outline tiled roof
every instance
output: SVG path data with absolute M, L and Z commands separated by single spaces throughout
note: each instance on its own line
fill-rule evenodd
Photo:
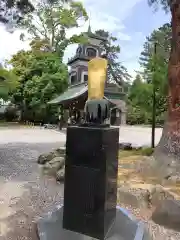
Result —
M 64 102 L 68 100 L 73 100 L 77 98 L 87 92 L 88 88 L 87 89 L 87 84 L 81 84 L 83 83 L 79 84 L 69 87 L 66 91 L 56 98 L 50 101 L 48 104 L 59 104 Z

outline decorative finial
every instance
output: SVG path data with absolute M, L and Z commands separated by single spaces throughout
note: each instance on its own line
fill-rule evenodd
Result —
M 88 33 L 92 33 L 91 26 L 91 12 L 89 12 L 89 20 Z
M 89 24 L 88 29 L 88 33 L 92 33 L 91 28 L 90 21 L 90 17 L 89 19 Z
M 88 33 L 89 33 L 93 32 L 91 30 L 91 26 L 89 24 L 88 29 Z

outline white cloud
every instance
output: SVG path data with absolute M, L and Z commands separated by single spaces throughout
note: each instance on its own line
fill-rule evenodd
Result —
M 6 29 L 1 25 L 0 26 L 0 61 L 6 59 L 10 58 L 11 56 L 19 50 L 24 49 L 28 49 L 29 47 L 29 46 L 28 42 L 23 42 L 19 40 L 20 31 L 17 31 L 13 33 L 10 33 L 4 30 Z
M 132 39 L 131 36 L 128 35 L 121 32 L 120 31 L 117 35 L 117 38 L 121 41 L 130 41 Z
M 127 68 L 131 76 L 134 78 L 136 74 L 135 70 L 139 70 L 140 69 L 139 60 L 140 54 L 143 49 L 143 44 L 145 41 L 146 36 L 144 36 L 142 32 L 138 32 L 134 33 L 130 40 L 128 42 L 124 42 L 123 46 L 121 49 L 120 59 L 125 67 Z
M 83 0 L 84 4 L 89 16 L 90 16 L 90 23 L 93 32 L 99 29 L 103 29 L 107 31 L 116 33 L 117 38 L 124 41 L 128 41 L 132 38 L 127 34 L 122 31 L 125 30 L 125 26 L 122 22 L 134 5 L 141 0 L 131 0 L 131 4 L 130 4 L 126 2 L 129 2 L 124 0 L 122 4 L 123 6 L 124 12 L 123 10 L 124 15 L 120 14 L 120 18 L 113 15 L 111 11 L 110 7 L 120 2 L 117 0 L 107 1 L 109 0 L 101 0 L 97 2 L 96 0 Z M 68 58 L 72 57 L 75 53 L 77 46 L 78 45 L 71 45 L 66 49 L 65 54 L 64 61 L 67 62 Z M 69 35 L 76 33 L 76 34 L 82 32 L 87 31 L 89 23 L 89 22 L 86 22 L 81 28 L 77 29 L 72 29 L 69 33 Z

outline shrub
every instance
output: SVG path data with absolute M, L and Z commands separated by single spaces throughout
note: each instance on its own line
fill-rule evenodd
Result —
M 4 113 L 4 116 L 5 120 L 10 122 L 16 119 L 17 117 L 17 110 L 13 105 L 9 105 L 6 109 Z
M 154 150 L 155 149 L 148 147 L 150 148 L 142 148 L 141 151 L 141 155 L 147 156 L 151 156 L 153 154 Z

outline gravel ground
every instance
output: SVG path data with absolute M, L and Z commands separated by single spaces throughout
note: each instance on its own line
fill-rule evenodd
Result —
M 16 143 L 0 144 L 0 174 L 1 178 L 5 178 L 3 179 L 5 180 L 28 181 L 35 180 L 38 175 L 37 160 L 38 156 L 42 153 L 51 151 L 53 148 L 57 148 L 64 145 L 61 143 L 55 142 L 53 143 L 34 143 L 36 144 L 28 143 Z
M 122 205 L 120 206 L 126 208 L 129 212 L 144 222 L 146 226 L 149 231 L 152 238 L 152 240 L 179 240 L 180 238 L 180 232 L 175 231 L 170 229 L 168 229 L 155 223 L 150 219 L 152 214 L 152 211 L 155 209 L 140 209 L 134 208 L 131 206 L 126 205 Z
M 34 240 L 38 239 L 36 233 L 36 225 L 34 223 L 41 214 L 50 210 L 56 205 L 62 202 L 63 186 L 56 183 L 54 179 L 47 178 L 39 179 L 39 172 L 37 164 L 37 157 L 42 153 L 51 151 L 53 148 L 57 148 L 64 145 L 62 142 L 57 142 L 58 139 L 46 138 L 40 140 L 39 136 L 34 135 L 34 144 L 30 134 L 39 134 L 39 129 L 37 132 L 28 130 L 24 130 L 22 135 L 17 139 L 18 143 L 15 141 L 17 130 L 12 130 L 12 143 L 6 143 L 10 141 L 7 136 L 9 134 L 9 130 L 3 131 L 4 137 L 6 134 L 5 143 L 6 144 L 0 143 L 0 213 L 0 240 Z M 26 138 L 26 143 L 23 143 L 22 138 Z M 42 137 L 48 137 L 46 133 L 43 135 Z

